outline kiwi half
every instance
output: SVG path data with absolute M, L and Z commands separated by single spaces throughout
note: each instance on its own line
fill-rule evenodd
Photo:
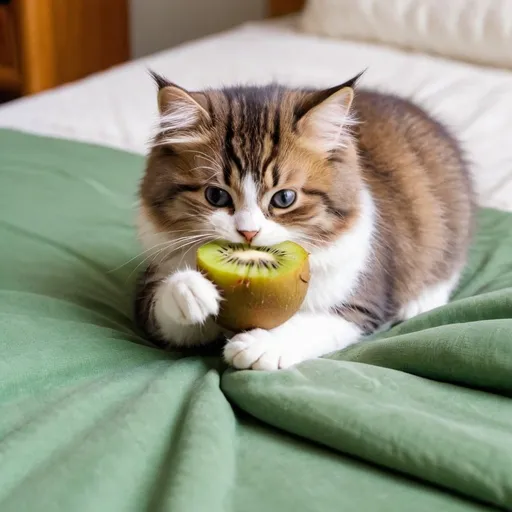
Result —
M 214 241 L 201 246 L 197 252 L 197 268 L 217 286 L 223 298 L 217 320 L 220 325 L 234 332 L 258 328 L 270 329 L 278 326 L 293 316 L 299 309 L 306 295 L 310 275 L 308 253 L 300 246 L 292 242 L 286 242 L 270 247 L 255 247 L 248 245 L 231 243 L 223 241 Z

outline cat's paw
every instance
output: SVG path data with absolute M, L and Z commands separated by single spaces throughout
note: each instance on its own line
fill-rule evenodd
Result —
M 165 286 L 162 291 L 161 299 L 163 308 L 175 323 L 182 325 L 202 324 L 206 321 L 208 317 L 217 315 L 219 311 L 219 303 L 221 299 L 220 295 L 214 284 L 207 279 L 199 272 L 191 270 L 176 272 L 167 279 Z
M 287 368 L 299 362 L 303 359 L 293 346 L 293 340 L 285 339 L 276 332 L 259 329 L 255 329 L 250 331 L 241 333 L 234 336 L 226 345 L 224 349 L 224 357 L 227 363 L 238 369 L 249 369 L 270 371 Z

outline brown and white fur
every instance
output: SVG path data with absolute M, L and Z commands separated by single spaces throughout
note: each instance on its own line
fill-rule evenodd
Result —
M 226 334 L 225 361 L 240 369 L 276 370 L 338 350 L 390 323 L 407 319 L 447 303 L 465 263 L 471 231 L 473 206 L 471 181 L 458 144 L 445 128 L 412 103 L 390 95 L 355 89 L 358 77 L 328 90 L 292 89 L 275 85 L 189 92 L 155 75 L 159 88 L 160 128 L 153 142 L 141 188 L 140 238 L 153 259 L 140 281 L 136 305 L 136 319 L 153 339 L 172 347 L 206 344 Z M 310 251 L 311 281 L 302 309 L 286 323 L 269 331 L 258 329 L 237 334 L 225 332 L 214 323 L 221 298 L 214 285 L 193 268 L 196 248 L 213 238 L 264 246 L 292 239 Z M 276 207 L 276 192 L 289 189 L 296 200 L 287 208 Z M 220 207 L 210 205 L 204 193 L 225 198 L 226 191 L 232 200 Z

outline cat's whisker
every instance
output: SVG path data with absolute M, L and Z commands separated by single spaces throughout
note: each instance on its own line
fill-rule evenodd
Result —
M 180 261 L 179 265 L 181 268 L 181 264 L 183 263 L 183 261 L 190 250 L 194 248 L 194 245 L 192 245 L 183 255 Z M 215 238 L 211 239 L 211 237 L 209 241 L 215 240 L 219 240 L 221 238 Z M 202 244 L 198 244 L 198 246 L 200 245 Z
M 217 162 L 210 156 L 203 152 L 196 150 L 185 150 L 182 152 L 187 153 L 193 153 L 203 158 L 213 165 L 218 165 L 218 162 Z
M 145 262 L 151 259 L 152 260 L 162 251 L 166 249 L 165 247 L 156 252 L 156 253 L 151 254 L 138 263 L 135 268 L 131 271 L 125 280 L 125 283 Z
M 199 221 L 204 220 L 205 218 L 205 216 L 201 214 L 194 213 L 190 213 L 184 212 L 185 213 L 180 213 L 179 220 L 185 219 L 188 218 L 193 218 L 198 220 Z M 190 231 L 187 229 L 183 231 Z
M 155 260 L 160 254 L 165 253 L 158 263 L 160 265 L 166 258 L 172 254 L 177 252 L 184 246 L 197 241 L 200 242 L 204 239 L 208 238 L 211 235 L 195 235 L 191 237 L 182 237 L 169 241 L 165 246 L 160 249 L 155 253 L 151 254 L 142 260 L 130 273 L 127 278 L 127 280 L 131 277 L 136 270 L 147 261 L 149 260 L 150 264 L 154 264 Z M 173 248 L 173 246 L 180 243 L 183 243 L 183 245 Z M 170 249 L 170 255 L 164 252 Z
M 207 232 L 205 229 L 185 229 L 181 230 L 174 230 L 173 233 L 184 233 L 182 232 L 191 233 L 198 233 L 202 234 Z M 197 219 L 197 216 L 190 215 L 193 217 Z M 202 219 L 198 219 L 199 223 Z M 213 232 L 213 230 L 209 230 L 208 232 L 211 232 L 209 231 Z
M 207 232 L 203 231 L 199 234 L 193 235 L 180 237 L 178 238 L 173 240 L 174 244 L 179 244 L 187 242 L 192 241 L 198 240 L 203 238 L 213 236 L 211 235 L 215 233 L 213 232 Z M 173 248 L 173 252 L 175 252 L 179 250 L 179 246 Z
M 203 152 L 200 152 L 196 151 L 196 154 L 203 158 L 208 162 L 214 166 L 220 167 L 219 164 L 219 162 L 217 161 L 211 156 Z M 216 152 L 214 149 L 210 148 L 208 148 L 212 150 L 212 152 Z
M 305 234 L 301 234 L 303 235 L 298 235 L 297 239 L 299 244 L 302 243 L 306 244 L 313 248 L 318 249 L 320 249 L 322 245 L 326 243 L 327 239 L 322 240 L 317 238 L 315 238 Z
M 219 170 L 217 173 L 211 176 L 204 184 L 204 185 L 208 185 L 212 183 L 214 183 L 217 185 L 222 186 L 220 182 L 218 180 L 218 174 Z
M 120 265 L 114 268 L 106 271 L 109 274 L 113 272 L 116 272 L 133 261 L 142 256 L 148 252 L 152 251 L 158 247 L 171 244 L 174 242 L 181 240 L 181 238 L 172 238 L 174 239 L 167 240 L 154 245 L 142 251 L 131 258 L 127 261 Z M 187 229 L 175 230 L 174 233 L 184 232 L 191 233 L 205 234 L 206 233 L 204 229 L 195 229 L 191 230 Z M 214 230 L 210 232 L 214 235 Z
M 160 254 L 161 252 L 166 250 L 172 248 L 172 246 L 180 243 L 180 242 L 188 240 L 192 238 L 198 238 L 204 236 L 204 234 L 200 234 L 202 235 L 197 235 L 181 237 L 169 240 L 163 243 L 157 244 L 138 255 L 130 260 L 130 262 L 147 252 L 153 250 L 158 247 L 162 247 L 156 253 L 148 255 L 147 257 L 143 259 L 141 263 L 143 263 L 156 254 Z
M 129 259 L 129 260 L 115 268 L 107 271 L 107 273 L 111 273 L 115 272 L 119 270 L 133 261 L 142 256 L 148 252 L 153 250 L 156 248 L 169 243 L 169 241 L 165 241 L 165 242 L 158 243 L 151 247 L 144 250 L 133 257 Z
M 199 247 L 204 243 L 212 240 L 212 236 L 208 236 L 203 239 L 204 240 L 196 241 L 192 241 L 184 244 L 176 251 L 175 252 L 183 251 L 186 247 L 191 246 L 184 253 L 181 258 L 179 263 L 178 264 L 178 268 L 181 268 L 183 261 L 188 253 L 189 253 L 189 251 L 195 247 Z
M 203 170 L 209 170 L 215 173 L 217 173 L 221 171 L 221 169 L 208 166 L 197 166 L 193 168 L 192 167 L 192 171 Z

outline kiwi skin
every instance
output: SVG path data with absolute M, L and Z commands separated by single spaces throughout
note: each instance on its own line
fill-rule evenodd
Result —
M 219 314 L 216 320 L 219 325 L 233 332 L 245 331 L 257 328 L 270 329 L 277 327 L 291 318 L 301 307 L 307 292 L 310 276 L 308 253 L 301 247 L 291 242 L 286 242 L 275 247 L 280 247 L 293 244 L 296 257 L 296 265 L 281 274 L 272 277 L 264 276 L 246 277 L 232 273 L 224 273 L 215 268 L 198 255 L 197 262 L 197 269 L 216 285 L 222 297 Z

